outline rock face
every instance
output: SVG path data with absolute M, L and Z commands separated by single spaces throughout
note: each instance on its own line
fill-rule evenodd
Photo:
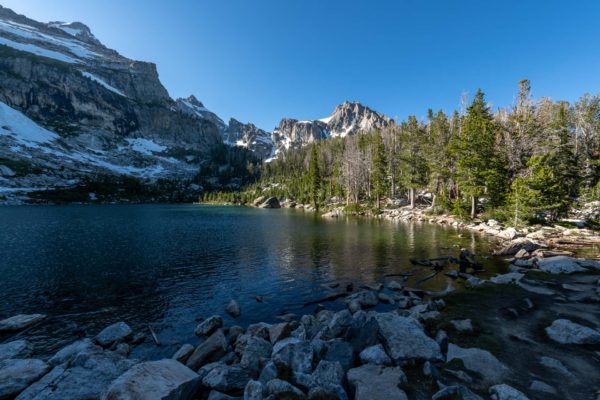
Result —
M 550 326 L 545 329 L 547 335 L 553 340 L 562 344 L 577 344 L 581 345 L 586 344 L 600 344 L 600 332 L 565 319 L 557 319 Z
M 315 141 L 333 137 L 342 137 L 372 130 L 379 130 L 395 126 L 395 122 L 390 118 L 374 111 L 367 107 L 357 102 L 345 102 L 341 105 L 337 106 L 332 115 L 326 118 L 318 120 L 306 120 L 302 121 L 294 119 L 284 118 L 273 132 L 272 137 L 276 153 L 292 148 L 298 148 Z
M 50 368 L 48 364 L 40 360 L 34 359 L 7 359 L 0 362 L 0 399 L 8 399 L 13 398 L 34 382 L 47 373 Z
M 439 345 L 435 340 L 425 334 L 423 328 L 415 319 L 408 317 L 402 317 L 393 313 L 378 313 L 375 317 L 379 327 L 383 342 L 388 354 L 398 366 L 409 360 L 415 359 L 426 360 L 443 360 Z
M 28 165 L 32 171 L 45 170 L 38 178 L 45 178 L 48 185 L 56 184 L 94 174 L 125 175 L 151 179 L 162 177 L 183 178 L 192 176 L 199 165 L 222 140 L 217 122 L 209 116 L 185 111 L 169 95 L 161 83 L 154 64 L 129 59 L 102 45 L 83 23 L 40 23 L 2 7 L 0 13 L 0 104 L 2 111 L 0 115 L 0 157 Z M 15 176 L 10 181 L 15 185 L 24 180 L 23 176 Z M 28 180 L 35 182 L 34 176 Z
M 102 400 L 134 400 L 138 399 L 157 400 L 183 400 L 192 399 L 201 384 L 199 375 L 175 360 L 165 359 L 158 361 L 145 362 L 136 365 L 115 380 L 110 386 L 106 393 L 102 396 Z
M 403 371 L 398 367 L 386 367 L 368 364 L 360 367 L 349 370 L 347 376 L 348 382 L 355 394 L 354 400 L 408 400 L 405 392 L 398 387 L 408 381 Z
M 244 147 L 250 150 L 259 158 L 266 159 L 272 156 L 274 152 L 274 145 L 270 133 L 258 128 L 254 124 L 248 123 L 244 124 L 232 118 L 224 132 L 224 137 L 225 143 Z
M 12 332 L 24 329 L 30 326 L 34 325 L 47 317 L 42 314 L 32 314 L 30 315 L 20 314 L 0 321 L 0 333 L 7 332 Z

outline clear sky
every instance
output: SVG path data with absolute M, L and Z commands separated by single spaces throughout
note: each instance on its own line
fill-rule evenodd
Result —
M 224 119 L 235 117 L 244 122 L 250 121 L 269 131 L 285 116 L 301 119 L 325 118 L 343 100 L 356 100 L 392 117 L 404 118 L 412 113 L 423 119 L 428 107 L 450 111 L 459 108 L 461 92 L 473 94 L 480 86 L 494 107 L 511 105 L 519 79 L 531 79 L 534 97 L 574 100 L 585 92 L 600 93 L 600 1 L 534 0 L 507 1 L 342 0 L 0 0 L 0 4 L 38 20 L 80 21 L 86 23 L 103 43 L 130 58 L 156 62 L 163 83 L 174 98 L 193 94 Z

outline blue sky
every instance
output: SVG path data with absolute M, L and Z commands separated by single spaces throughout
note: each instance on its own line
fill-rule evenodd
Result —
M 156 63 L 163 83 L 173 97 L 195 95 L 224 119 L 234 117 L 270 130 L 285 116 L 301 119 L 321 118 L 329 115 L 335 106 L 346 100 L 356 100 L 392 117 L 404 118 L 412 113 L 423 119 L 429 107 L 450 112 L 459 107 L 462 92 L 474 93 L 481 86 L 494 108 L 512 103 L 520 78 L 531 79 L 534 97 L 574 100 L 585 92 L 600 93 L 600 1 L 527 1 L 321 0 L 51 0 L 0 0 L 0 4 L 37 20 L 81 21 L 87 24 L 101 41 L 128 57 Z

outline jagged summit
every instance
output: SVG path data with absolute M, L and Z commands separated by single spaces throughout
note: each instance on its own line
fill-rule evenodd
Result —
M 69 35 L 88 43 L 101 46 L 101 42 L 94 36 L 91 30 L 88 26 L 83 23 L 79 22 L 74 22 L 52 21 L 47 24 L 48 27 L 58 29 L 68 34 Z

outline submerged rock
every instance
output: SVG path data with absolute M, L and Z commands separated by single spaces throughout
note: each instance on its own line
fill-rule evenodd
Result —
M 169 359 L 164 359 L 159 361 L 153 361 L 141 363 L 134 366 L 115 380 L 103 396 L 102 400 L 135 400 L 139 399 L 150 400 L 188 400 L 193 398 L 200 385 L 200 376 L 190 369 L 175 360 Z
M 95 342 L 105 348 L 109 347 L 118 342 L 125 340 L 131 336 L 133 332 L 129 325 L 122 321 L 111 325 L 107 327 L 98 334 L 94 339 Z
M 509 369 L 488 351 L 476 348 L 462 348 L 450 343 L 448 347 L 447 362 L 450 362 L 455 359 L 461 360 L 465 368 L 470 371 L 480 375 L 486 383 L 493 384 L 500 383 L 508 373 Z
M 577 344 L 581 345 L 586 344 L 600 344 L 600 332 L 591 328 L 581 325 L 565 319 L 557 319 L 550 326 L 545 329 L 546 334 L 553 340 L 562 344 Z
M 43 361 L 35 359 L 8 359 L 0 361 L 0 399 L 11 399 L 20 393 L 30 385 L 47 373 L 50 368 L 48 364 Z
M 33 346 L 29 341 L 25 340 L 16 340 L 14 341 L 8 342 L 0 345 L 0 360 L 12 359 L 25 358 L 29 357 L 33 351 Z
M 388 354 L 393 360 L 398 365 L 411 360 L 444 360 L 437 342 L 425 334 L 423 328 L 415 319 L 408 317 L 402 317 L 394 313 L 379 313 L 374 316 L 379 326 L 379 331 Z
M 505 274 L 497 275 L 491 278 L 490 279 L 491 282 L 497 284 L 503 284 L 516 283 L 520 281 L 525 275 L 521 273 L 515 272 Z
M 529 400 L 527 396 L 521 392 L 514 388 L 508 385 L 504 384 L 498 384 L 490 387 L 489 392 L 491 396 L 492 400 Z
M 223 320 L 219 315 L 215 315 L 208 318 L 202 322 L 196 327 L 195 332 L 196 336 L 208 336 L 212 334 L 216 330 L 223 326 Z
M 354 400 L 407 400 L 408 398 L 403 390 L 398 387 L 407 382 L 406 374 L 398 367 L 386 367 L 378 365 L 367 364 L 360 367 L 349 370 L 347 374 L 348 383 L 354 393 Z
M 450 321 L 450 322 L 456 331 L 462 332 L 471 333 L 473 332 L 473 328 L 472 323 L 470 319 L 465 319 L 463 320 L 454 320 Z
M 12 332 L 25 329 L 26 328 L 36 324 L 47 317 L 43 314 L 32 314 L 28 315 L 20 314 L 0 321 L 0 333 L 7 332 Z
M 550 357 L 542 356 L 539 363 L 545 367 L 560 373 L 566 376 L 573 376 L 573 375 L 563 363 L 559 360 Z
M 227 313 L 231 315 L 232 317 L 237 318 L 240 314 L 241 316 L 241 309 L 239 305 L 236 301 L 232 299 L 228 304 L 226 308 Z

